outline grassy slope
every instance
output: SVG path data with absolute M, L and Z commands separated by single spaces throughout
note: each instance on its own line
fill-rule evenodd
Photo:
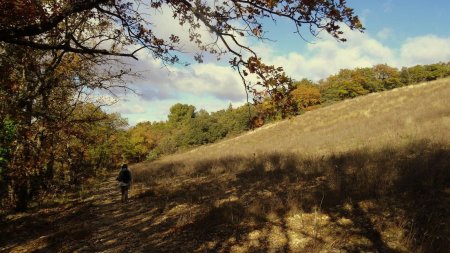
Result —
M 364 147 L 377 148 L 381 145 L 401 144 L 416 139 L 426 138 L 436 141 L 441 140 L 450 141 L 450 101 L 450 78 L 438 81 L 411 86 L 380 93 L 376 93 L 346 101 L 306 113 L 292 119 L 267 125 L 238 137 L 215 144 L 198 148 L 189 152 L 165 158 L 163 162 L 176 160 L 195 159 L 203 159 L 206 155 L 210 158 L 230 155 L 266 152 L 298 152 L 309 154 L 328 154 L 332 152 L 343 152 L 357 148 Z
M 186 153 L 170 156 L 156 162 L 138 164 L 133 167 L 137 180 L 151 187 L 151 199 L 166 198 L 164 214 L 174 219 L 173 226 L 181 231 L 170 239 L 186 236 L 200 241 L 194 246 L 189 246 L 188 250 L 203 250 L 243 252 L 252 251 L 287 251 L 300 252 L 341 250 L 348 251 L 374 250 L 380 252 L 444 252 L 449 248 L 450 228 L 449 173 L 450 115 L 450 78 L 347 100 L 297 117 L 269 125 L 235 138 L 199 148 Z

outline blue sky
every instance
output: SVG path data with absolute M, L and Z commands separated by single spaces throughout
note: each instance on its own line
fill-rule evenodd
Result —
M 267 23 L 268 35 L 272 42 L 248 41 L 265 62 L 284 67 L 287 73 L 295 79 L 305 78 L 319 80 L 337 72 L 342 68 L 368 67 L 382 62 L 397 67 L 432 63 L 442 61 L 450 61 L 450 0 L 421 1 L 417 0 L 376 0 L 370 1 L 348 0 L 348 5 L 355 9 L 355 13 L 360 16 L 366 31 L 362 33 L 346 30 L 347 43 L 341 43 L 322 32 L 318 38 L 305 36 L 312 43 L 307 43 L 294 33 L 294 27 L 287 22 Z M 142 52 L 138 62 L 133 62 L 133 68 L 141 73 L 141 78 L 129 79 L 129 84 L 139 95 L 130 93 L 120 96 L 115 104 L 107 109 L 111 112 L 118 112 L 134 126 L 137 122 L 166 120 L 170 106 L 178 102 L 195 105 L 197 109 L 205 109 L 209 112 L 227 108 L 229 104 L 240 105 L 245 102 L 245 93 L 238 75 L 226 64 L 226 60 L 220 62 L 208 61 L 203 64 L 193 64 L 189 67 L 175 66 L 163 67 L 160 62 Z M 160 24 L 164 24 L 161 33 L 183 31 L 170 17 L 158 17 Z M 194 51 L 193 47 L 186 45 L 186 49 Z

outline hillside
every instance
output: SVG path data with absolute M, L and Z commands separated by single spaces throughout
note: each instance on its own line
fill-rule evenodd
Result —
M 400 145 L 412 140 L 423 139 L 450 141 L 450 110 L 448 100 L 450 93 L 450 79 L 442 80 L 399 88 L 391 91 L 375 93 L 342 102 L 316 110 L 308 112 L 303 115 L 287 120 L 270 124 L 232 139 L 215 144 L 204 146 L 186 153 L 167 157 L 160 162 L 164 162 L 189 159 L 202 159 L 206 156 L 212 158 L 226 156 L 270 152 L 298 152 L 309 155 L 328 154 L 332 152 L 343 152 L 358 148 L 377 148 L 383 145 Z
M 25 252 L 285 252 L 447 252 L 450 247 L 450 120 L 450 78 L 348 100 L 254 130 L 238 137 L 151 162 L 132 165 L 135 184 L 132 189 L 130 202 L 126 205 L 119 202 L 120 197 L 114 181 L 115 172 L 80 199 L 62 205 L 4 218 L 0 230 L 0 251 Z
M 450 108 L 448 101 L 450 94 L 450 78 L 356 98 L 319 109 L 291 119 L 265 126 L 232 139 L 201 147 L 186 153 L 170 156 L 156 162 L 138 164 L 133 167 L 138 180 L 147 184 L 152 190 L 153 198 L 164 195 L 170 203 L 165 210 L 177 217 L 175 224 L 178 232 L 171 239 L 189 235 L 192 241 L 196 238 L 201 241 L 188 251 L 203 249 L 225 252 L 258 252 L 262 251 L 323 252 L 337 251 L 352 252 L 368 251 L 377 252 L 444 252 L 449 247 L 450 229 L 450 201 L 449 197 L 450 163 Z

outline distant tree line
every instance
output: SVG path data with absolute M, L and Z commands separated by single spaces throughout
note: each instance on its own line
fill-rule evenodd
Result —
M 126 156 L 129 161 L 136 162 L 147 160 L 152 160 L 164 155 L 170 154 L 197 146 L 215 142 L 223 138 L 236 135 L 250 129 L 249 118 L 250 114 L 255 115 L 255 109 L 253 105 L 243 105 L 234 109 L 230 103 L 229 108 L 210 113 L 202 109 L 197 111 L 193 105 L 183 104 L 177 103 L 170 108 L 170 113 L 167 121 L 155 122 L 145 122 L 139 123 L 128 130 L 129 138 L 128 149 L 126 149 Z
M 197 111 L 194 106 L 185 104 L 176 104 L 171 107 L 167 121 L 153 122 L 142 122 L 128 130 L 129 137 L 125 156 L 129 161 L 136 162 L 156 159 L 164 155 L 171 154 L 197 146 L 212 143 L 227 137 L 236 135 L 243 132 L 286 117 L 298 115 L 311 110 L 343 100 L 371 93 L 394 89 L 400 87 L 438 79 L 450 76 L 450 63 L 438 63 L 427 65 L 418 65 L 399 69 L 383 64 L 376 65 L 372 67 L 341 70 L 336 74 L 316 82 L 306 79 L 294 82 L 292 89 L 287 91 L 284 101 L 273 99 L 270 95 L 265 95 L 258 103 L 234 108 L 230 105 L 228 109 L 210 113 L 202 109 Z
M 321 91 L 321 103 L 328 103 L 380 91 L 389 90 L 400 87 L 427 81 L 430 81 L 445 77 L 450 76 L 450 62 L 448 63 L 439 63 L 427 65 L 418 65 L 411 67 L 404 67 L 399 69 L 383 64 L 376 65 L 371 68 L 357 68 L 353 70 L 344 69 L 338 73 L 318 82 L 318 86 Z
M 293 87 L 285 92 L 284 101 L 280 104 L 279 100 L 273 98 L 269 95 L 262 97 L 256 107 L 258 122 L 257 126 L 263 125 L 264 123 L 300 114 L 313 109 L 336 102 L 375 92 L 383 91 L 427 81 L 430 81 L 450 76 L 450 62 L 448 63 L 438 63 L 427 65 L 418 65 L 411 67 L 404 67 L 400 69 L 388 66 L 387 64 L 381 64 L 371 67 L 351 69 L 342 69 L 336 74 L 316 82 L 306 79 L 293 82 Z

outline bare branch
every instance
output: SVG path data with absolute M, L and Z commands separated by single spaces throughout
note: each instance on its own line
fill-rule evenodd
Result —
M 74 14 L 89 10 L 100 4 L 104 4 L 109 2 L 109 0 L 81 0 L 79 1 L 71 1 L 71 4 L 66 4 L 61 11 L 56 13 L 50 17 L 46 17 L 39 20 L 38 19 L 38 23 L 24 25 L 19 27 L 10 27 L 6 24 L 0 24 L 0 41 L 8 42 L 13 41 L 18 38 L 26 36 L 33 36 L 41 34 L 49 31 L 54 28 L 66 18 Z

